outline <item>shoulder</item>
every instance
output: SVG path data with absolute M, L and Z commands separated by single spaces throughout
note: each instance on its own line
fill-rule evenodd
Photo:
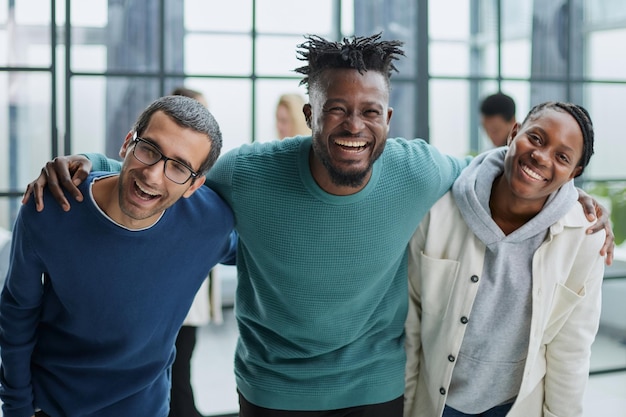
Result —
M 398 137 L 396 138 L 388 138 L 385 145 L 385 152 L 401 154 L 404 153 L 421 153 L 425 155 L 435 152 L 438 153 L 437 149 L 424 140 L 419 138 L 413 139 L 407 139 Z
M 397 167 L 403 170 L 416 171 L 429 171 L 437 165 L 433 162 L 438 158 L 432 156 L 439 152 L 431 145 L 421 139 L 415 139 L 409 140 L 402 138 L 389 138 L 386 142 L 384 151 L 381 158 L 385 165 L 392 167 Z
M 575 269 L 586 270 L 588 266 L 598 262 L 603 264 L 603 260 L 599 252 L 604 243 L 607 233 L 603 230 L 588 235 L 587 230 L 593 223 L 587 220 L 584 214 L 583 209 L 580 203 L 576 202 L 569 212 L 549 228 L 551 237 L 548 241 L 546 249 L 555 262 L 559 259 L 570 259 L 575 265 L 579 265 Z
M 445 173 L 453 170 L 456 178 L 462 169 L 466 167 L 471 160 L 471 157 L 459 158 L 443 153 L 434 146 L 422 139 L 388 138 L 386 144 L 383 154 L 386 158 L 386 162 L 393 162 L 412 166 L 416 169 L 423 171 L 437 171 Z
M 269 155 L 269 156 L 299 149 L 300 145 L 304 142 L 311 142 L 311 137 L 299 136 L 291 138 L 287 138 L 283 140 L 275 140 L 264 142 L 255 142 L 242 145 L 230 151 L 223 155 L 224 158 L 232 158 L 259 155 Z
M 381 160 L 385 167 L 385 172 L 389 177 L 401 178 L 402 183 L 408 186 L 414 185 L 416 191 L 422 193 L 423 201 L 430 206 L 450 188 L 463 169 L 467 166 L 469 159 L 460 159 L 442 153 L 433 146 L 421 139 L 392 138 L 388 140 Z
M 230 208 L 225 200 L 217 193 L 213 189 L 205 185 L 200 187 L 190 196 L 186 199 L 181 199 L 181 201 L 187 203 L 206 208 L 210 208 L 216 210 L 225 211 L 230 212 Z
M 227 202 L 210 187 L 203 185 L 196 190 L 192 195 L 187 198 L 181 198 L 173 207 L 178 211 L 184 212 L 190 219 L 199 218 L 215 220 L 224 223 L 227 227 L 232 227 L 234 217 L 231 209 Z
M 108 174 L 110 173 L 90 173 L 88 176 L 78 187 L 84 198 L 82 202 L 77 202 L 69 195 L 67 191 L 64 191 L 65 196 L 71 205 L 71 209 L 67 212 L 62 209 L 48 188 L 44 189 L 43 198 L 44 210 L 39 213 L 36 209 L 34 198 L 32 198 L 25 204 L 20 207 L 18 220 L 21 224 L 20 230 L 34 237 L 38 236 L 46 239 L 50 236 L 54 236 L 59 233 L 64 236 L 70 234 L 81 232 L 85 229 L 85 224 L 92 219 L 91 215 L 95 210 L 95 206 L 91 197 L 90 186 L 93 182 L 94 178 Z
M 452 192 L 448 191 L 440 198 L 436 201 L 429 211 L 423 222 L 427 222 L 429 227 L 434 227 L 442 233 L 447 233 L 446 230 L 454 230 L 461 224 L 465 224 Z
M 297 154 L 303 145 L 311 141 L 311 137 L 295 137 L 282 140 L 275 140 L 268 142 L 256 142 L 242 145 L 223 154 L 217 161 L 213 168 L 210 169 L 207 178 L 213 178 L 221 176 L 226 172 L 231 172 L 237 169 L 250 166 L 256 169 L 262 169 L 266 163 L 271 163 L 271 161 L 278 161 Z
M 591 234 L 587 234 L 586 230 L 596 222 L 594 221 L 589 221 L 585 215 L 582 205 L 577 201 L 572 207 L 556 224 L 552 226 L 558 232 L 560 227 L 569 234 L 574 234 L 579 235 L 584 238 L 591 244 L 594 242 L 600 246 L 604 242 L 606 234 L 604 230 Z
M 107 172 L 91 172 L 77 187 L 83 195 L 84 201 L 80 203 L 76 202 L 69 194 L 67 190 L 63 189 L 63 193 L 71 205 L 71 210 L 68 212 L 63 211 L 48 187 L 44 188 L 43 193 L 43 200 L 45 209 L 41 212 L 36 211 L 34 198 L 30 199 L 27 204 L 22 205 L 20 209 L 23 216 L 33 215 L 37 218 L 48 218 L 63 213 L 67 213 L 66 217 L 71 215 L 71 213 L 81 210 L 90 200 L 90 188 L 93 181 L 97 178 L 109 175 L 117 175 Z

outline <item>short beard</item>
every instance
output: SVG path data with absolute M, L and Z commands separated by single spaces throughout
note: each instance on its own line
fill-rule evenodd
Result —
M 366 171 L 360 172 L 348 173 L 337 171 L 330 163 L 327 159 L 322 159 L 323 164 L 327 170 L 330 176 L 332 183 L 337 186 L 346 186 L 352 188 L 358 188 L 362 187 L 366 178 L 372 170 L 371 165 Z
M 330 158 L 325 148 L 320 147 L 314 138 L 313 143 L 313 151 L 318 157 L 327 171 L 333 184 L 340 187 L 361 188 L 364 184 L 366 179 L 372 171 L 374 162 L 381 156 L 384 148 L 382 148 L 372 156 L 372 159 L 367 169 L 359 172 L 347 172 L 339 171 L 334 167 L 330 161 Z

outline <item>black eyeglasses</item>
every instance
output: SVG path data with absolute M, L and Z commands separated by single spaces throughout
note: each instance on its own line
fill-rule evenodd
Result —
M 196 178 L 199 174 L 182 162 L 164 156 L 153 144 L 142 138 L 138 137 L 135 131 L 132 141 L 134 145 L 133 150 L 133 154 L 136 159 L 145 165 L 152 166 L 164 159 L 164 175 L 170 180 L 180 185 L 184 184 L 191 178 Z

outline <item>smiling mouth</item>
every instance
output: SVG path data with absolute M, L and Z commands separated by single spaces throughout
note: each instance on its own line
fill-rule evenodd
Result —
M 534 171 L 527 165 L 525 164 L 521 164 L 521 168 L 524 173 L 533 179 L 534 179 L 538 181 L 547 181 L 547 179 Z
M 151 193 L 144 189 L 136 182 L 135 181 L 134 186 L 135 192 L 137 196 L 143 200 L 144 200 L 148 201 L 159 197 L 161 195 L 159 194 L 155 194 Z
M 333 141 L 336 145 L 347 151 L 352 152 L 359 152 L 367 148 L 367 142 L 362 140 L 352 140 L 341 139 Z

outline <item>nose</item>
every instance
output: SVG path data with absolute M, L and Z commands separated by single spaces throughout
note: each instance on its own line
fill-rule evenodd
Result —
M 357 112 L 350 112 L 346 117 L 343 123 L 347 131 L 352 133 L 356 133 L 360 132 L 363 128 L 363 121 L 360 114 Z
M 548 158 L 547 159 L 546 153 L 536 149 L 532 151 L 530 155 L 532 159 L 534 159 L 537 163 L 541 165 L 545 165 Z
M 143 171 L 146 182 L 151 183 L 161 183 L 165 174 L 164 169 L 165 171 L 165 161 L 163 159 L 152 165 L 149 166 L 145 165 Z

